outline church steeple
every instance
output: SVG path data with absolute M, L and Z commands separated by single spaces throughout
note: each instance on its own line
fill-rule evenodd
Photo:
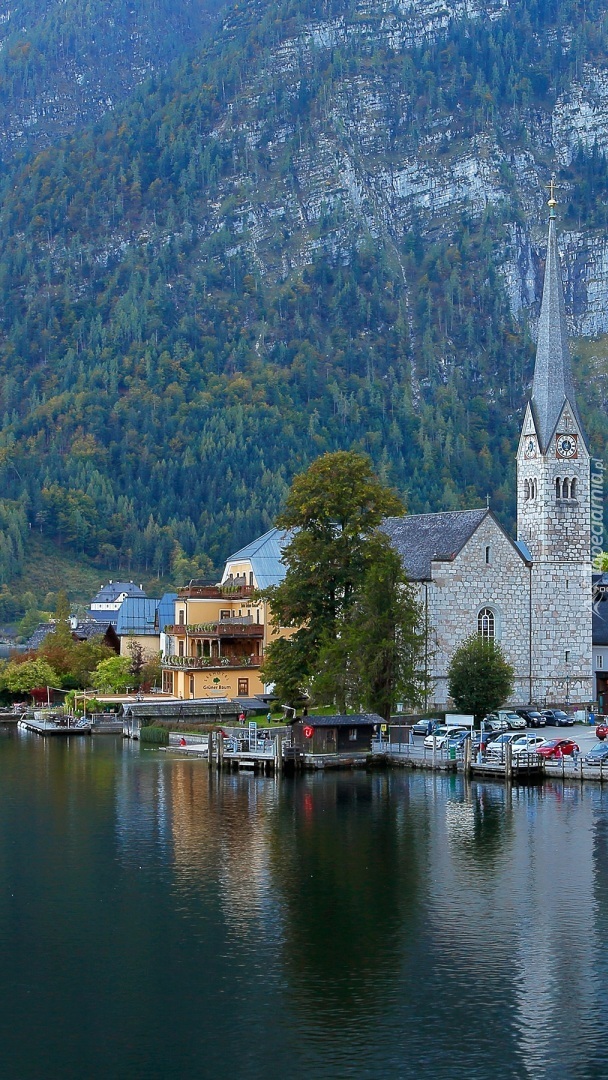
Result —
M 518 536 L 532 556 L 528 633 L 531 702 L 546 703 L 593 699 L 591 611 L 591 520 L 590 457 L 575 399 L 556 232 L 556 202 L 552 183 L 549 204 L 549 235 L 532 397 L 526 409 L 517 456 L 517 502 Z
M 572 373 L 559 254 L 557 246 L 554 183 L 552 179 L 549 206 L 549 225 L 546 263 L 531 403 L 535 426 L 538 434 L 541 452 L 545 452 L 554 433 L 565 402 L 569 404 L 584 439 L 584 432 L 576 405 Z

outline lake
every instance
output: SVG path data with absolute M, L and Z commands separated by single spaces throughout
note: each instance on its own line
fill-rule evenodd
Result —
M 2 1075 L 6 1078 L 246 1078 L 417 1078 L 472 1080 L 608 1077 L 608 903 L 608 789 L 551 782 L 531 789 L 465 781 L 459 777 L 402 770 L 328 774 L 279 779 L 210 771 L 203 760 L 184 760 L 109 736 L 47 741 L 26 732 L 0 734 L 0 833 L 2 968 Z

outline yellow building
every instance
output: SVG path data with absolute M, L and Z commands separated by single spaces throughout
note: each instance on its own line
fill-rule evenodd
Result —
M 144 662 L 158 657 L 160 649 L 160 636 L 167 622 L 174 622 L 174 604 L 177 593 L 165 593 L 161 600 L 143 597 L 127 597 L 121 604 L 117 614 L 116 633 L 120 642 L 120 655 L 133 658 L 133 645 L 141 647 Z
M 280 560 L 280 544 L 285 534 L 279 530 L 273 529 L 227 559 L 221 582 L 217 585 L 192 584 L 179 590 L 175 604 L 175 622 L 165 627 L 161 640 L 163 679 L 163 691 L 181 699 L 217 697 L 249 697 L 265 693 L 260 671 L 266 646 L 276 637 L 275 628 L 270 625 L 268 603 L 254 599 L 254 592 L 282 579 L 286 570 Z M 294 631 L 279 631 L 289 634 Z

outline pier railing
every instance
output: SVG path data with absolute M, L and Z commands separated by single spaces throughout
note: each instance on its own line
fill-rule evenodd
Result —
M 378 737 L 372 741 L 372 754 L 385 755 L 396 760 L 406 761 L 428 767 L 442 767 L 464 765 L 465 755 L 463 747 L 450 747 L 445 745 L 429 747 L 419 743 L 390 741 L 384 737 Z M 482 753 L 480 759 L 477 751 L 473 749 L 469 761 L 472 766 L 483 765 L 489 768 L 493 766 L 506 768 L 508 763 L 509 768 L 514 774 L 532 769 L 539 769 L 543 764 L 544 759 L 533 751 L 512 755 L 509 762 L 506 751 L 493 755 Z M 608 767 L 605 773 L 608 780 Z

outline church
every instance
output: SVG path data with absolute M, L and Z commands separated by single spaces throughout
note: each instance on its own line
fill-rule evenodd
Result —
M 431 687 L 427 708 L 449 708 L 447 672 L 452 653 L 472 632 L 498 641 L 516 673 L 511 705 L 586 705 L 594 700 L 592 653 L 591 476 L 589 447 L 575 400 L 556 229 L 556 201 L 550 193 L 548 243 L 532 394 L 526 409 L 517 455 L 517 540 L 508 535 L 489 508 L 385 519 L 383 526 L 418 591 L 422 603 L 425 632 L 425 664 Z M 226 560 L 223 582 L 243 576 L 258 587 L 283 579 L 285 569 L 279 558 L 284 534 L 272 530 Z M 256 580 L 256 566 L 264 566 L 264 582 Z

